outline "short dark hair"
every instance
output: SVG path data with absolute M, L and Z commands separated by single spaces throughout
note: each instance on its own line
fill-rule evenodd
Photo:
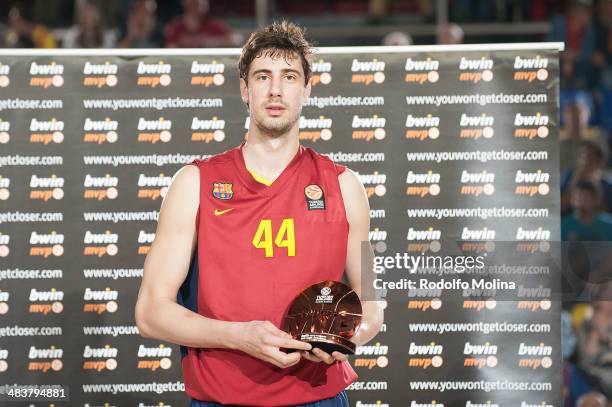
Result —
M 574 191 L 584 191 L 590 193 L 594 199 L 599 199 L 602 194 L 601 187 L 592 181 L 588 180 L 582 180 L 577 182 L 574 186 Z
M 580 142 L 580 147 L 590 149 L 594 154 L 597 159 L 602 160 L 607 163 L 609 155 L 609 149 L 605 143 L 596 139 L 585 139 Z
M 300 57 L 304 73 L 305 85 L 307 85 L 312 73 L 311 68 L 311 60 L 312 54 L 311 45 L 305 38 L 304 34 L 305 30 L 293 23 L 284 20 L 280 23 L 276 22 L 252 33 L 242 50 L 238 63 L 239 76 L 248 83 L 248 74 L 250 66 L 253 60 L 263 54 L 274 57 L 292 58 L 296 56 Z

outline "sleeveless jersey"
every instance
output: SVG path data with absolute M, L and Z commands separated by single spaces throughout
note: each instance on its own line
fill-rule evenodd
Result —
M 292 300 L 306 287 L 324 280 L 342 280 L 346 257 L 348 224 L 337 176 L 346 169 L 309 148 L 300 146 L 298 152 L 270 187 L 256 181 L 246 167 L 242 152 L 242 145 L 204 160 L 196 160 L 191 164 L 198 165 L 200 176 L 200 203 L 197 219 L 197 255 L 194 254 L 188 276 L 179 292 L 178 302 L 203 316 L 226 321 L 269 320 L 279 328 Z M 187 394 L 192 398 L 226 404 L 257 406 L 275 406 L 307 403 L 334 396 L 358 377 L 348 362 L 316 363 L 303 359 L 297 365 L 282 369 L 237 350 L 181 347 L 183 375 Z

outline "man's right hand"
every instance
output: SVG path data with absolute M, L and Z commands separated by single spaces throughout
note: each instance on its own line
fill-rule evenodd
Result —
M 296 364 L 300 361 L 301 355 L 299 351 L 312 349 L 311 344 L 293 339 L 291 335 L 281 330 L 269 321 L 252 321 L 237 324 L 240 331 L 237 334 L 238 343 L 236 348 L 256 358 L 270 363 L 281 368 L 286 368 Z M 287 353 L 280 350 L 280 348 L 295 349 L 299 352 Z

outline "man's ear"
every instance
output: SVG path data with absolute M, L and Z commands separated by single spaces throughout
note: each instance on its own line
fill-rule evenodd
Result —
M 243 78 L 240 78 L 239 83 L 240 81 L 240 92 L 241 98 L 244 104 L 247 105 L 249 104 L 248 86 L 246 82 Z

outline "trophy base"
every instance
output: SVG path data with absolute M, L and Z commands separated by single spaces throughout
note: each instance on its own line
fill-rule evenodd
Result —
M 297 340 L 303 341 L 311 344 L 314 349 L 316 347 L 331 355 L 335 350 L 343 354 L 355 354 L 356 345 L 348 339 L 344 337 L 328 333 L 305 333 L 297 336 Z

